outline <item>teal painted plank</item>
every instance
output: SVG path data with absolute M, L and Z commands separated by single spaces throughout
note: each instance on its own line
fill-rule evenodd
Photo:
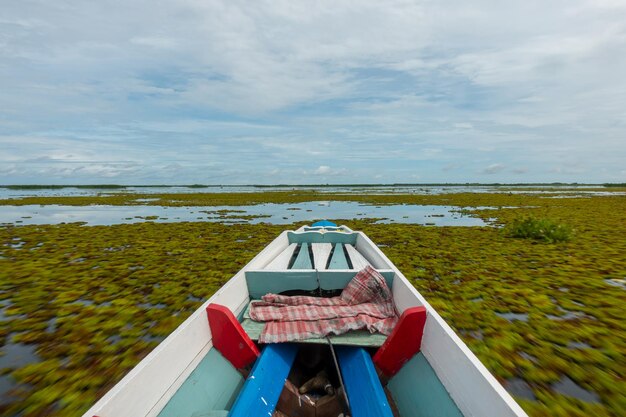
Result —
M 159 414 L 158 417 L 203 416 L 218 416 L 220 410 L 228 410 L 232 405 L 237 395 L 244 383 L 244 379 L 218 351 L 213 348 L 207 354 Z M 224 411 L 222 415 L 227 415 Z
M 285 291 L 298 289 L 311 291 L 318 289 L 318 277 L 321 288 L 325 290 L 343 289 L 353 279 L 357 272 L 353 270 L 336 270 L 312 271 L 292 270 L 280 271 L 254 270 L 245 272 L 246 281 L 251 299 L 259 299 L 268 293 L 279 293 Z M 389 288 L 391 289 L 395 273 L 391 270 L 378 270 L 384 278 Z
M 356 417 L 393 417 L 393 414 L 369 354 L 362 348 L 338 346 L 336 349 L 339 366 L 350 405 L 351 416 Z
M 314 271 L 298 271 L 294 270 L 280 271 L 272 271 L 258 270 L 256 271 L 246 271 L 245 274 L 250 297 L 254 299 L 259 299 L 268 293 L 279 293 L 285 291 L 297 289 L 313 291 L 318 288 L 317 278 Z
M 357 233 L 331 232 L 320 233 L 318 232 L 308 232 L 302 233 L 288 232 L 289 243 L 301 243 L 305 242 L 312 243 L 343 243 L 356 244 L 357 237 Z
M 308 243 L 302 243 L 298 255 L 290 269 L 313 269 L 313 268 L 309 251 L 309 247 Z
M 297 345 L 286 343 L 266 345 L 256 362 L 230 412 L 228 417 L 271 416 L 273 413 L 298 350 Z
M 348 270 L 326 270 L 324 271 L 319 271 L 319 280 L 321 288 L 325 290 L 331 290 L 342 289 L 353 279 L 356 274 L 354 271 Z
M 344 252 L 343 244 L 337 243 L 334 248 L 333 254 L 330 262 L 327 269 L 349 269 L 349 265 Z
M 464 417 L 456 405 L 422 353 L 420 352 L 413 357 L 389 382 L 387 386 L 401 415 L 405 417 L 436 416 L 441 417 Z
M 319 231 L 323 229 L 325 229 L 325 231 L 340 231 L 343 229 L 339 226 L 305 226 L 303 231 Z

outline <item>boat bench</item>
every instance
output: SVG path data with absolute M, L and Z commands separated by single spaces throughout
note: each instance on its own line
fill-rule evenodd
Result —
M 262 416 L 271 416 L 273 413 L 290 371 L 298 349 L 296 344 L 283 343 L 279 344 L 269 344 L 265 346 L 245 382 L 228 416 L 233 417 Z
M 341 335 L 330 335 L 329 337 L 333 345 L 343 345 L 369 347 L 377 348 L 383 345 L 387 339 L 386 335 L 378 333 L 371 333 L 367 330 L 353 330 Z M 249 303 L 245 309 L 240 321 L 242 328 L 251 340 L 257 341 L 264 327 L 265 323 L 255 321 L 250 318 L 249 312 L 251 303 Z M 328 344 L 327 338 L 310 338 L 304 340 L 298 341 L 298 343 L 317 344 Z
M 264 269 L 273 270 L 302 269 L 315 269 L 319 270 L 334 269 L 353 269 L 360 270 L 371 264 L 356 248 L 357 234 L 337 231 L 324 233 L 314 232 L 296 233 L 292 232 L 288 233 L 288 239 L 289 245 L 284 249 L 267 264 Z
M 338 346 L 336 349 L 337 357 L 348 399 L 352 417 L 393 417 L 392 411 L 370 356 L 362 347 L 356 347 Z
M 296 344 L 286 343 L 266 345 L 243 386 L 233 406 L 228 414 L 229 417 L 259 416 L 272 415 L 275 409 L 294 361 L 298 348 Z M 393 417 L 392 411 L 369 354 L 361 347 L 338 346 L 336 349 L 338 362 L 349 402 L 352 417 Z
M 250 270 L 245 272 L 246 283 L 249 292 L 249 296 L 253 299 L 259 299 L 263 296 L 269 293 L 279 294 L 286 291 L 297 290 L 314 291 L 318 289 L 327 290 L 342 290 L 354 277 L 360 271 L 343 269 L 341 270 Z M 382 275 L 391 290 L 395 273 L 395 271 L 388 269 L 376 269 Z
M 304 270 L 270 271 L 266 270 L 253 270 L 245 272 L 246 281 L 251 300 L 259 300 L 268 293 L 278 294 L 285 291 L 296 290 L 314 291 L 318 289 L 327 290 L 336 290 L 343 289 L 354 277 L 359 272 L 355 270 L 326 270 L 322 271 Z M 373 347 L 381 347 L 388 337 L 379 333 L 372 334 L 365 330 L 359 330 L 340 335 L 330 336 L 332 343 L 339 345 L 351 345 Z M 239 320 L 244 330 L 252 340 L 258 340 L 264 326 L 264 322 L 257 322 L 251 319 L 249 313 L 250 301 Z M 394 270 L 378 270 L 385 279 L 390 289 L 395 275 Z M 327 344 L 327 339 L 311 338 L 301 342 L 306 343 Z

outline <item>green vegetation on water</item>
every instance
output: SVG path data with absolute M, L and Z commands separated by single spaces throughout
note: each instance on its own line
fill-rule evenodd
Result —
M 567 196 L 578 197 L 580 190 L 548 190 L 541 194 L 527 194 L 502 192 L 496 194 L 467 192 L 451 194 L 377 194 L 357 193 L 333 194 L 311 190 L 291 190 L 288 191 L 240 192 L 226 193 L 163 193 L 155 194 L 127 193 L 100 194 L 96 196 L 27 197 L 12 199 L 0 199 L 0 205 L 20 206 L 25 205 L 47 205 L 52 204 L 74 206 L 101 205 L 142 205 L 165 206 L 235 206 L 271 203 L 296 203 L 314 201 L 349 201 L 380 205 L 385 204 L 452 205 L 463 207 L 509 207 L 550 206 L 555 204 L 550 198 Z M 602 189 L 586 190 L 584 191 L 626 192 L 626 189 L 616 188 L 609 191 Z M 570 199 L 565 199 L 566 205 L 571 204 Z
M 507 236 L 517 238 L 527 238 L 550 243 L 563 242 L 570 240 L 572 236 L 572 229 L 566 225 L 558 223 L 550 219 L 539 219 L 532 217 L 528 217 L 520 219 L 516 219 L 504 229 Z
M 533 239 L 514 239 L 494 227 L 426 227 L 403 224 L 380 225 L 365 221 L 338 220 L 369 235 L 455 330 L 493 374 L 506 386 L 532 417 L 620 416 L 626 408 L 626 325 L 623 320 L 626 291 L 620 284 L 626 277 L 626 197 L 558 198 L 514 194 L 392 195 L 334 195 L 303 192 L 274 192 L 266 193 L 163 195 L 158 203 L 183 201 L 187 205 L 240 205 L 270 202 L 348 200 L 375 203 L 445 204 L 459 206 L 485 219 L 497 217 L 499 225 L 512 225 L 518 218 L 555 219 L 576 231 L 569 241 L 538 245 Z M 0 340 L 5 345 L 33 346 L 40 361 L 13 368 L 9 366 L 1 372 L 19 383 L 12 402 L 0 406 L 0 415 L 47 416 L 79 416 L 189 315 L 276 236 L 286 226 L 206 223 L 140 223 L 89 227 L 78 224 L 0 227 Z M 564 380 L 571 381 L 589 395 L 586 401 L 568 396 L 562 386 Z M 529 389 L 518 397 L 511 381 L 521 381 Z M 82 202 L 111 198 L 129 202 L 125 196 L 89 197 Z

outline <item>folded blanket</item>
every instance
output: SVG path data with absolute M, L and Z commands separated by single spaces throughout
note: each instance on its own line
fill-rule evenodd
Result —
M 390 334 L 397 321 L 397 317 L 391 293 L 382 275 L 369 265 L 354 277 L 338 297 L 327 298 L 302 296 L 286 296 L 274 294 L 268 294 L 262 297 L 262 301 L 251 302 L 250 314 L 251 320 L 267 322 L 259 338 L 259 343 L 276 343 L 323 337 L 332 334 L 339 335 L 350 330 L 367 329 L 372 333 L 377 331 L 386 335 Z

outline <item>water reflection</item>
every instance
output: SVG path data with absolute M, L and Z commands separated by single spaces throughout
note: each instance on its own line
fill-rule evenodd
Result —
M 423 195 L 461 193 L 499 193 L 522 194 L 563 194 L 563 196 L 602 195 L 622 195 L 626 193 L 608 190 L 604 191 L 594 190 L 600 187 L 596 185 L 545 185 L 525 186 L 505 185 L 501 186 L 493 185 L 368 185 L 364 186 L 354 185 L 312 186 L 240 186 L 155 186 L 144 187 L 138 186 L 123 186 L 116 188 L 102 188 L 74 187 L 30 189 L 11 189 L 0 186 L 0 199 L 31 197 L 94 196 L 112 194 L 181 194 L 204 193 L 246 193 L 272 191 L 309 191 L 333 194 L 339 193 L 344 194 L 402 194 Z
M 579 399 L 583 401 L 595 403 L 601 402 L 599 396 L 594 392 L 583 388 L 568 377 L 563 375 L 560 380 L 551 385 L 553 390 L 562 394 Z
M 496 312 L 495 314 L 498 316 L 503 318 L 511 322 L 518 320 L 519 321 L 527 322 L 528 320 L 528 314 L 526 313 L 516 313 L 510 312 L 504 313 Z
M 403 204 L 378 206 L 349 202 L 316 201 L 315 202 L 276 204 L 272 203 L 246 206 L 214 206 L 176 207 L 150 206 L 68 206 L 54 205 L 0 206 L 0 223 L 21 225 L 34 224 L 55 224 L 75 222 L 84 222 L 88 225 L 107 225 L 150 221 L 159 222 L 173 222 L 188 221 L 193 222 L 252 223 L 290 224 L 296 222 L 324 219 L 378 219 L 378 223 L 403 223 L 439 226 L 483 226 L 487 224 L 480 218 L 472 217 L 466 211 L 454 206 L 420 205 L 407 205 Z
M 511 378 L 506 380 L 505 381 L 504 386 L 512 395 L 523 398 L 531 400 L 536 400 L 536 397 L 532 389 L 529 384 L 520 378 Z
M 34 363 L 41 361 L 41 358 L 36 354 L 36 345 L 31 345 L 19 343 L 11 343 L 12 335 L 8 335 L 5 344 L 0 350 L 0 369 L 16 369 Z M 11 401 L 13 397 L 10 393 L 19 386 L 10 375 L 2 375 L 0 378 L 0 404 L 4 404 Z

